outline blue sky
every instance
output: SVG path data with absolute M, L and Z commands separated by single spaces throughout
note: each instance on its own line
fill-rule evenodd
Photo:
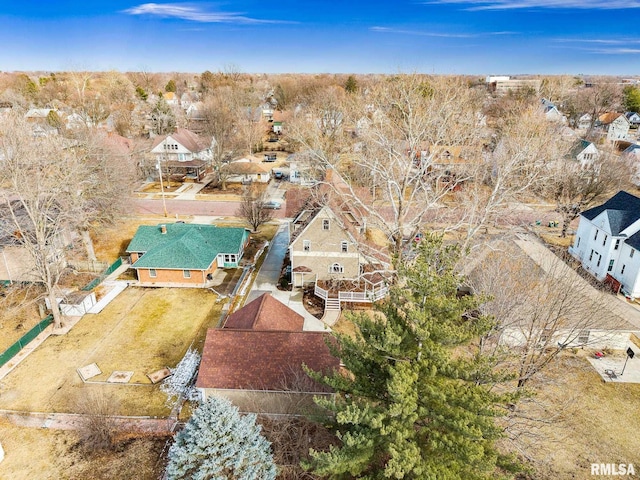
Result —
M 487 74 L 516 74 L 523 73 L 640 75 L 640 0 L 451 0 L 337 1 L 295 0 L 145 3 L 133 1 L 23 0 L 0 0 L 0 70 L 130 70 L 199 72 L 220 70 L 231 63 L 244 72 L 302 72 L 387 73 L 416 71 L 428 73 Z

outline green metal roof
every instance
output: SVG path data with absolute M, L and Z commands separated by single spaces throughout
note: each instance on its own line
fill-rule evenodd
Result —
M 204 225 L 175 223 L 166 225 L 166 234 L 162 233 L 161 225 L 155 226 L 140 226 L 128 247 L 127 252 L 145 253 L 131 266 L 135 268 L 182 269 L 206 270 L 219 254 L 238 254 L 241 250 L 249 232 L 244 228 L 218 227 L 211 225 Z

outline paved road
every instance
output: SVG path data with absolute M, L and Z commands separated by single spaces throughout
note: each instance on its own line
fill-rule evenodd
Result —
M 236 216 L 241 202 L 204 201 L 188 200 L 167 199 L 166 204 L 168 216 L 173 218 L 176 214 L 183 215 L 222 216 Z M 141 214 L 163 214 L 163 204 L 161 199 L 143 199 L 137 198 L 132 200 L 134 212 Z M 273 217 L 280 219 L 284 218 L 285 210 L 284 205 L 282 209 L 273 211 Z

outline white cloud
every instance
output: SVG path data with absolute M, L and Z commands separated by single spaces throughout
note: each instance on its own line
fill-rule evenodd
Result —
M 505 31 L 495 32 L 491 32 L 471 34 L 460 33 L 462 34 L 451 33 L 438 33 L 420 30 L 414 30 L 400 29 L 378 26 L 372 26 L 369 30 L 374 32 L 389 33 L 408 35 L 433 37 L 448 38 L 475 38 L 496 35 L 513 35 L 518 33 L 516 32 Z
M 427 4 L 451 4 L 464 5 L 468 6 L 465 10 L 497 10 L 544 8 L 555 9 L 591 9 L 600 10 L 623 9 L 631 9 L 640 8 L 640 0 L 432 0 L 422 3 Z
M 224 23 L 247 24 L 276 23 L 284 23 L 278 21 L 257 19 L 245 16 L 245 14 L 240 12 L 228 12 L 204 10 L 199 6 L 187 3 L 168 3 L 164 4 L 152 3 L 145 3 L 125 10 L 122 12 L 131 15 L 151 15 L 166 18 L 175 18 L 190 21 L 204 23 Z
M 613 48 L 611 49 L 593 49 L 589 50 L 591 53 L 609 55 L 640 55 L 640 49 L 632 48 Z

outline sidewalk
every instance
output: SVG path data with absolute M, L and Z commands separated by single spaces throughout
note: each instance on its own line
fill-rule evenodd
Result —
M 256 275 L 252 288 L 245 301 L 246 304 L 255 299 L 264 293 L 269 293 L 275 298 L 304 317 L 304 323 L 303 330 L 314 331 L 330 331 L 329 327 L 308 312 L 303 304 L 303 292 L 299 290 L 286 291 L 278 290 L 277 286 L 280 276 L 282 266 L 289 244 L 289 236 L 288 223 L 282 223 L 279 228 L 271 243 L 265 259 L 260 269 Z

